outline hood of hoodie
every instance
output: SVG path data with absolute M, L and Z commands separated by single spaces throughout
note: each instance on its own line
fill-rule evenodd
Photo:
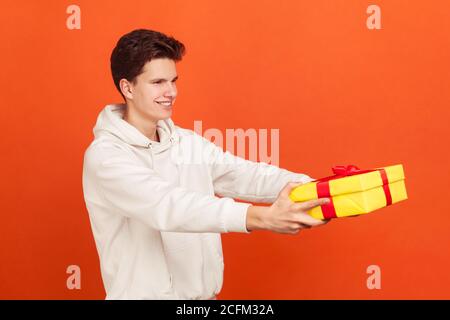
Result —
M 157 130 L 160 140 L 160 142 L 153 141 L 148 138 L 135 127 L 123 119 L 124 112 L 126 108 L 126 104 L 110 104 L 105 106 L 105 108 L 99 114 L 93 131 L 95 138 L 97 138 L 105 134 L 113 135 L 130 145 L 137 147 L 150 148 L 154 154 L 163 152 L 167 150 L 176 142 L 178 142 L 179 138 L 174 124 L 171 119 L 159 120 L 157 123 Z

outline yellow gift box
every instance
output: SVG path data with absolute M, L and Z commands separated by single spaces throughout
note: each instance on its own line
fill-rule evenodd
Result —
M 357 167 L 352 165 L 332 167 L 335 175 L 316 180 L 296 187 L 290 194 L 290 199 L 295 202 L 300 202 L 327 197 L 331 200 L 329 204 L 316 207 L 308 211 L 311 216 L 318 219 L 327 219 L 364 214 L 407 199 L 403 166 L 400 164 L 391 166 L 367 170 L 361 170 Z

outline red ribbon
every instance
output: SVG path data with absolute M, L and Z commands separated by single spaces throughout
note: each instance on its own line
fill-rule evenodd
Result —
M 325 197 L 330 198 L 330 202 L 327 204 L 321 206 L 324 218 L 327 219 L 335 218 L 337 217 L 330 191 L 329 181 L 332 180 L 342 178 L 348 176 L 356 175 L 375 171 L 379 172 L 382 179 L 384 193 L 386 197 L 386 204 L 387 206 L 392 204 L 392 199 L 389 186 L 388 178 L 385 169 L 378 169 L 360 170 L 357 166 L 351 165 L 344 166 L 340 165 L 332 168 L 334 175 L 316 180 L 314 180 L 318 182 L 316 185 L 317 190 L 318 198 L 323 198 Z

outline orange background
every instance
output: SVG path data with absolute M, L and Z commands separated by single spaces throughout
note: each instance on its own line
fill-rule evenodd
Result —
M 174 36 L 187 46 L 187 54 L 178 65 L 178 97 L 172 118 L 179 126 L 193 129 L 194 120 L 203 120 L 203 128 L 280 129 L 280 167 L 317 177 L 329 175 L 331 166 L 338 164 L 355 164 L 364 169 L 400 163 L 404 164 L 409 200 L 367 215 L 331 221 L 328 225 L 292 236 L 263 232 L 224 235 L 225 277 L 220 299 L 330 299 L 450 298 L 449 253 L 450 232 L 449 177 L 449 127 L 450 1 L 375 0 L 255 1 L 110 1 L 36 1 L 2 2 L 0 6 L 2 121 L 2 158 L 0 244 L 0 298 L 104 299 L 105 294 L 101 279 L 97 254 L 83 198 L 81 179 L 83 154 L 93 137 L 92 131 L 97 115 L 105 104 L 122 101 L 112 82 L 109 65 L 111 51 L 120 36 L 136 28 L 149 28 Z M 370 4 L 380 5 L 382 30 L 368 30 L 366 26 L 367 8 Z M 66 269 L 71 263 L 81 267 L 81 290 L 68 290 Z M 66 9 L 72 3 L 81 7 L 81 30 L 68 30 Z M 373 264 L 381 266 L 381 290 L 368 290 L 366 268 Z

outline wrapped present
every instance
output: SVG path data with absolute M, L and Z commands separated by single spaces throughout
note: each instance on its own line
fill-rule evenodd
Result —
M 311 216 L 318 219 L 330 219 L 338 217 L 353 216 L 368 213 L 408 198 L 405 187 L 403 166 L 400 164 L 391 166 L 367 170 L 361 170 L 357 167 L 353 165 L 343 166 L 337 166 L 332 168 L 334 175 L 313 181 L 296 187 L 290 194 L 290 199 L 295 202 L 301 202 L 326 197 L 331 199 L 330 203 L 316 207 L 308 211 Z

